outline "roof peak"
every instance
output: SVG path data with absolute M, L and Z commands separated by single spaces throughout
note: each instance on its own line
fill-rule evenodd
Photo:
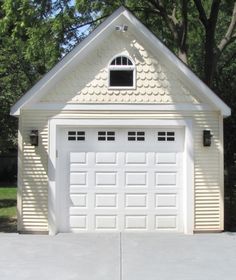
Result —
M 210 104 L 212 104 L 216 109 L 220 111 L 223 116 L 230 116 L 230 108 L 206 85 L 178 58 L 145 26 L 123 5 L 117 9 L 108 17 L 86 38 L 69 53 L 58 63 L 16 103 L 11 109 L 11 114 L 16 116 L 20 114 L 20 110 L 38 101 L 43 94 L 51 87 L 55 84 L 57 80 L 61 77 L 75 65 L 75 63 L 79 63 L 81 58 L 88 54 L 92 50 L 94 46 L 109 36 L 114 30 L 114 25 L 122 14 L 124 15 L 133 27 L 134 32 L 151 47 L 154 53 L 164 60 L 165 64 L 170 66 L 170 69 L 175 69 L 187 82 L 191 83 L 192 88 L 206 98 Z

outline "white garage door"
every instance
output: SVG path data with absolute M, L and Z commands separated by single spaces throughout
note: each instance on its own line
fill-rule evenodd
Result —
M 183 168 L 184 130 L 180 128 L 121 129 L 117 128 L 72 128 L 61 129 L 60 136 L 60 147 L 58 160 L 60 164 L 60 172 L 59 177 L 61 191 L 60 206 L 60 231 L 70 231 L 74 232 L 89 231 L 130 231 L 134 230 L 149 231 L 183 231 L 182 195 L 183 183 Z

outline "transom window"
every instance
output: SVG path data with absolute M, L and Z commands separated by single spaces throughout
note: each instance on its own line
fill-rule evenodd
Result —
M 117 56 L 117 57 L 113 59 L 109 66 L 109 87 L 112 88 L 134 88 L 134 83 L 135 67 L 131 60 L 128 57 L 124 56 Z

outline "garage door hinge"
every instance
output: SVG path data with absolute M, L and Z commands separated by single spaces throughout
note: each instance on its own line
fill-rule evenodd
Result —
M 56 150 L 56 158 L 58 158 L 58 150 Z

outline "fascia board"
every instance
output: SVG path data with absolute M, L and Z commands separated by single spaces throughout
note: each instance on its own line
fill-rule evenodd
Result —
M 82 51 L 84 55 L 90 51 L 95 40 L 97 44 L 98 39 L 102 40 L 104 37 L 108 36 L 108 32 L 104 32 L 109 28 L 111 24 L 119 18 L 119 16 L 126 10 L 123 6 L 118 9 L 102 23 L 86 38 L 60 61 L 38 82 L 27 92 L 11 107 L 10 115 L 14 116 L 18 116 L 20 113 L 20 109 L 26 105 L 37 100 L 42 96 L 49 85 L 58 78 L 63 75 L 65 71 L 71 69 L 75 63 L 78 63 L 77 57 L 81 56 Z
M 126 10 L 124 14 L 129 21 L 137 28 L 133 29 L 142 37 L 155 52 L 161 54 L 159 58 L 167 64 L 171 69 L 175 68 L 176 72 L 180 72 L 182 78 L 183 78 L 192 86 L 194 86 L 194 88 L 197 92 L 200 98 L 205 97 L 208 102 L 213 105 L 216 109 L 220 110 L 221 114 L 226 117 L 231 115 L 231 109 L 200 79 L 175 55 L 151 32 L 134 16 L 130 12 Z

